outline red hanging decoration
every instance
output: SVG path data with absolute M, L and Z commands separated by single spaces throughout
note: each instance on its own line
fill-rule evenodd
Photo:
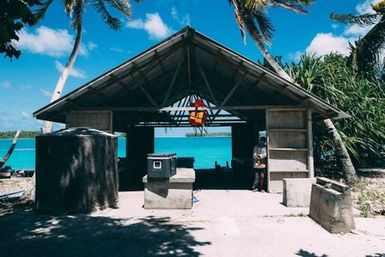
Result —
M 198 110 L 198 107 L 205 107 L 205 106 L 202 100 L 198 99 L 196 99 L 194 103 L 192 103 L 191 107 L 195 107 L 196 109 L 192 111 L 189 111 L 189 120 L 190 124 L 194 127 L 200 127 L 204 125 L 207 117 L 207 114 L 205 110 Z

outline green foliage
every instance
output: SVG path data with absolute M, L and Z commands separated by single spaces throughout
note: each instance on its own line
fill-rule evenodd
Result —
M 333 19 L 346 24 L 357 24 L 361 26 L 367 26 L 374 25 L 368 33 L 353 43 L 350 43 L 351 53 L 349 59 L 349 65 L 363 75 L 369 77 L 379 78 L 383 76 L 382 72 L 384 64 L 382 54 L 385 41 L 385 0 L 384 0 L 372 5 L 373 14 L 372 12 L 359 15 L 351 14 L 340 14 L 332 13 L 330 17 Z
M 336 121 L 335 125 L 341 136 L 349 153 L 356 164 L 362 163 L 363 159 L 362 153 L 370 153 L 378 156 L 381 150 L 380 146 L 385 144 L 385 86 L 378 81 L 365 78 L 347 66 L 347 59 L 341 55 L 335 54 L 330 54 L 323 57 L 323 59 L 313 56 L 305 55 L 301 57 L 299 63 L 293 63 L 287 66 L 287 70 L 294 80 L 301 86 L 335 106 L 351 115 L 351 118 Z M 316 123 L 314 127 L 315 145 L 315 152 L 318 162 L 332 158 L 331 153 L 333 153 L 334 147 L 332 142 L 329 138 L 323 125 Z
M 39 135 L 41 135 L 41 132 L 39 131 L 21 131 L 19 138 L 33 138 Z M 6 131 L 4 132 L 0 132 L 0 138 L 13 138 L 15 136 L 16 132 L 17 131 Z
M 349 14 L 341 15 L 334 13 L 333 12 L 330 16 L 331 19 L 338 21 L 342 23 L 350 25 L 353 24 L 357 24 L 362 26 L 365 25 L 371 25 L 375 24 L 378 20 L 379 17 L 378 14 L 374 14 L 368 13 L 360 15 Z
M 234 12 L 237 23 L 241 32 L 241 36 L 245 41 L 245 29 L 252 35 L 254 41 L 264 42 L 265 44 L 269 44 L 272 38 L 274 30 L 273 26 L 268 16 L 267 9 L 273 6 L 279 7 L 303 14 L 307 12 L 306 8 L 315 1 L 313 0 L 228 0 L 230 4 L 234 6 Z
M 17 32 L 21 30 L 25 26 L 32 26 L 38 23 L 39 20 L 44 16 L 45 12 L 52 0 L 45 1 L 35 0 L 2 0 L 0 6 L 0 53 L 3 53 L 12 60 L 13 57 L 18 58 L 22 52 L 14 46 L 13 41 L 18 41 L 19 39 Z
M 48 8 L 54 0 L 48 0 L 44 1 L 40 0 L 1 0 L 0 9 L 0 53 L 3 53 L 12 60 L 13 57 L 17 58 L 21 55 L 21 51 L 15 47 L 14 42 L 19 40 L 18 32 L 26 26 L 34 26 L 43 18 Z M 85 9 L 85 5 L 92 4 L 98 13 L 108 26 L 115 30 L 119 29 L 122 25 L 121 20 L 111 15 L 108 9 L 111 8 L 117 10 L 125 16 L 130 17 L 132 13 L 131 10 L 131 6 L 128 0 L 73 0 L 65 0 L 63 3 L 66 14 L 71 17 L 71 23 L 74 28 L 81 30 L 82 17 Z M 136 2 L 140 2 L 140 0 L 135 0 Z

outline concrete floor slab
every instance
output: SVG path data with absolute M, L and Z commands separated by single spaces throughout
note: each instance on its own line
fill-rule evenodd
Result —
M 143 192 L 120 192 L 120 209 L 107 209 L 90 215 L 58 216 L 39 215 L 32 211 L 26 210 L 0 217 L 0 231 L 3 236 L 0 242 L 0 256 L 27 256 L 32 257 L 53 256 L 90 256 L 94 257 L 105 256 L 220 256 L 305 256 L 309 257 L 326 256 L 372 256 L 381 257 L 385 256 L 385 218 L 370 219 L 356 218 L 357 229 L 353 232 L 343 235 L 330 234 L 307 216 L 308 208 L 287 208 L 281 204 L 281 195 L 261 193 L 255 193 L 248 191 L 203 190 L 194 192 L 199 201 L 189 210 L 143 210 Z

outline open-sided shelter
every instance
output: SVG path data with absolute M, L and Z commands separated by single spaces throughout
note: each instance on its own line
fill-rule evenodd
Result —
M 251 158 L 253 146 L 257 140 L 258 131 L 266 130 L 268 154 L 268 191 L 282 191 L 282 178 L 305 178 L 314 176 L 312 126 L 313 120 L 331 118 L 344 118 L 349 116 L 297 85 L 286 80 L 269 70 L 189 27 L 187 27 L 118 66 L 35 112 L 34 116 L 42 120 L 65 123 L 67 127 L 90 127 L 102 130 L 127 133 L 127 165 L 131 167 L 131 172 L 140 176 L 145 172 L 142 164 L 146 154 L 154 151 L 154 127 L 183 127 L 190 126 L 188 118 L 189 111 L 196 110 L 190 106 L 192 99 L 202 99 L 205 105 L 201 110 L 205 110 L 209 116 L 204 126 L 230 126 L 232 130 L 232 145 L 233 165 Z M 138 165 L 131 165 L 139 159 Z

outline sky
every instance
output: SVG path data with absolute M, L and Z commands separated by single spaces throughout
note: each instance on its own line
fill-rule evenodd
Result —
M 144 0 L 139 4 L 131 0 L 133 12 L 131 19 L 126 19 L 115 12 L 111 12 L 122 19 L 122 28 L 118 31 L 111 30 L 94 10 L 92 5 L 87 6 L 84 18 L 84 30 L 81 50 L 63 92 L 65 94 L 81 86 L 101 74 L 127 60 L 188 25 L 230 48 L 255 61 L 262 58 L 249 36 L 245 45 L 241 39 L 239 30 L 234 19 L 233 10 L 227 0 Z M 48 103 L 61 71 L 71 51 L 75 36 L 74 31 L 70 25 L 69 17 L 64 14 L 61 1 L 57 0 L 49 9 L 43 21 L 36 26 L 23 29 L 19 34 L 21 40 L 16 44 L 22 51 L 22 55 L 17 59 L 0 58 L 0 131 L 19 130 L 39 130 L 43 123 L 33 118 L 32 113 Z M 269 8 L 268 14 L 275 29 L 273 40 L 268 50 L 274 55 L 279 55 L 287 62 L 296 62 L 305 51 L 320 56 L 332 52 L 338 52 L 345 55 L 349 54 L 348 44 L 366 33 L 371 28 L 356 26 L 347 26 L 333 21 L 328 17 L 332 12 L 361 14 L 371 11 L 370 4 L 379 0 L 318 0 L 309 9 L 309 14 L 301 15 L 278 8 Z M 157 135 L 164 135 L 164 130 L 159 130 Z M 174 134 L 179 135 L 186 133 L 182 131 Z

